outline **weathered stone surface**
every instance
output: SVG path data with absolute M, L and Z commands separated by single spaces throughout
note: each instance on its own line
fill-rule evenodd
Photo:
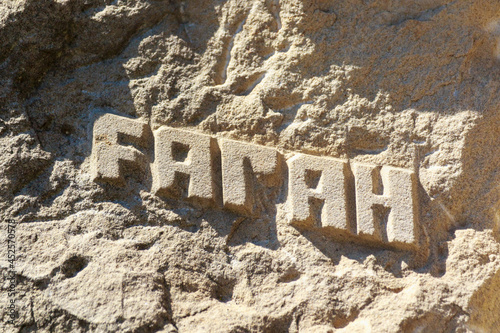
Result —
M 263 0 L 241 1 L 171 0 L 5 0 L 0 2 L 0 271 L 2 276 L 0 332 L 497 332 L 500 320 L 500 32 L 500 2 L 489 0 L 392 1 L 388 0 L 347 1 Z M 15 222 L 17 294 L 9 297 L 8 224 Z M 13 298 L 18 312 L 14 325 L 8 323 L 7 306 Z

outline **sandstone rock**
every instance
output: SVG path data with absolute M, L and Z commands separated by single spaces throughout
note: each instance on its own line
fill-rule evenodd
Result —
M 0 332 L 499 332 L 500 317 L 500 3 L 491 0 L 421 1 L 363 0 L 345 2 L 292 0 L 213 1 L 149 0 L 8 0 L 0 2 L 0 271 L 2 275 Z M 14 263 L 8 259 L 13 238 L 17 254 Z M 10 303 L 15 307 L 14 323 L 10 322 Z M 12 297 L 11 275 L 18 282 Z

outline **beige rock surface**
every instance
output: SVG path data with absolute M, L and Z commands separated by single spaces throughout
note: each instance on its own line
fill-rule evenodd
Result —
M 0 296 L 0 332 L 500 332 L 500 2 L 491 0 L 357 0 L 340 2 L 327 0 L 4 0 L 0 2 L 0 270 L 3 278 Z M 269 159 L 272 154 L 289 161 L 300 154 L 345 161 L 350 165 L 373 165 L 407 171 L 415 174 L 418 210 L 406 215 L 415 218 L 418 234 L 413 247 L 400 247 L 313 226 L 305 229 L 290 223 L 289 171 L 286 164 Z M 170 157 L 157 154 L 158 133 L 171 127 L 187 133 L 185 138 L 202 136 L 212 142 L 234 142 L 267 148 L 270 155 L 257 166 L 258 157 L 244 158 L 245 184 L 252 184 L 252 203 L 241 192 L 233 193 L 236 210 L 224 208 L 222 193 L 214 192 L 214 203 L 183 198 L 183 188 L 168 194 L 154 192 L 156 165 Z M 16 325 L 8 324 L 8 221 L 16 222 Z M 99 118 L 110 113 L 145 126 L 114 127 L 106 122 L 111 141 L 95 136 Z M 211 165 L 200 165 L 215 174 L 198 193 L 224 188 L 217 146 L 213 143 Z M 96 179 L 96 143 L 114 168 L 106 179 Z M 180 152 L 196 147 L 203 141 L 181 143 Z M 235 144 L 227 151 L 255 156 Z M 241 188 L 241 173 L 228 178 Z M 175 161 L 189 165 L 191 153 Z

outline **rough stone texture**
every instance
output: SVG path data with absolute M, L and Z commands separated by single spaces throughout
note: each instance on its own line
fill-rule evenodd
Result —
M 296 0 L 170 0 L 4 0 L 0 2 L 0 267 L 3 277 L 7 272 L 6 220 L 16 221 L 18 313 L 15 327 L 6 323 L 6 312 L 0 311 L 0 331 L 10 332 L 499 332 L 500 318 L 500 3 L 492 0 L 393 0 L 322 1 Z M 164 126 L 278 149 L 286 158 L 302 153 L 415 171 L 418 181 L 419 224 L 423 246 L 405 251 L 353 240 L 344 241 L 317 230 L 301 230 L 289 224 L 285 187 L 257 188 L 255 199 L 261 214 L 249 217 L 218 208 L 154 194 L 152 173 L 133 170 L 124 177 L 123 186 L 94 181 L 92 155 L 93 130 L 96 116 L 111 113 L 149 124 L 154 133 Z M 0 299 L 2 310 L 9 300 L 3 284 Z M 152 147 L 141 152 L 150 162 L 154 160 Z

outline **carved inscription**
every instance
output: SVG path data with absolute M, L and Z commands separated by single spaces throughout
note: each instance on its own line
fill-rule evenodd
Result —
M 226 139 L 221 139 L 222 169 L 223 198 L 224 206 L 232 210 L 245 214 L 254 214 L 254 178 L 270 186 L 278 184 L 279 180 L 277 172 L 278 168 L 279 154 L 276 150 L 262 146 L 252 145 Z
M 123 175 L 135 169 L 144 170 L 150 165 L 153 178 L 152 191 L 157 195 L 186 200 L 205 206 L 216 206 L 220 201 L 223 208 L 245 215 L 256 215 L 256 188 L 276 188 L 282 184 L 288 183 L 286 209 L 289 223 L 300 229 L 314 229 L 337 233 L 349 238 L 358 237 L 373 243 L 388 243 L 398 247 L 416 246 L 418 242 L 418 211 L 417 180 L 414 171 L 399 168 L 358 163 L 350 164 L 348 160 L 302 154 L 296 154 L 285 162 L 288 169 L 288 182 L 283 182 L 284 171 L 281 162 L 285 158 L 276 149 L 222 138 L 218 139 L 208 135 L 163 126 L 154 132 L 154 161 L 147 161 L 147 157 L 134 146 L 147 146 L 148 125 L 140 122 L 110 114 L 102 115 L 95 123 L 93 133 L 92 170 L 95 180 L 115 183 L 120 186 L 126 185 Z
M 381 167 L 363 164 L 354 164 L 353 168 L 355 179 L 357 229 L 359 234 L 366 234 L 379 240 L 392 242 L 413 243 L 415 239 L 415 233 L 414 229 L 417 221 L 416 202 L 416 183 L 415 174 L 408 170 L 386 166 Z
M 350 222 L 352 218 L 347 200 L 348 196 L 347 190 L 348 172 L 348 166 L 347 161 L 336 159 L 299 154 L 288 160 L 289 170 L 289 181 L 288 200 L 290 200 L 291 215 L 290 218 L 291 223 L 302 224 L 307 226 L 324 227 L 334 227 L 339 229 L 351 231 Z
M 93 131 L 92 166 L 92 175 L 95 180 L 102 180 L 124 186 L 124 175 L 130 172 L 132 167 L 138 167 L 143 170 L 147 166 L 147 161 L 144 155 L 136 148 L 123 145 L 126 143 L 133 143 L 139 146 L 145 146 L 147 143 L 147 135 L 148 125 L 131 119 L 110 114 L 105 114 L 95 121 Z
M 204 201 L 211 204 L 215 203 L 215 184 L 213 168 L 213 152 L 216 148 L 216 144 L 215 139 L 207 135 L 172 128 L 162 127 L 154 133 L 155 139 L 155 160 L 153 166 L 153 192 L 160 195 L 163 194 L 178 196 L 183 196 L 182 192 L 186 191 L 185 197 L 197 201 Z

